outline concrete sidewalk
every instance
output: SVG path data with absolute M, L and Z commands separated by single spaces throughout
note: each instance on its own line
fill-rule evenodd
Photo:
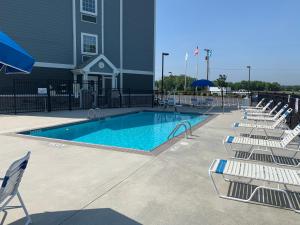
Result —
M 8 136 L 3 133 L 83 120 L 87 112 L 79 111 L 77 112 L 61 112 L 23 115 L 15 116 L 0 116 L 0 141 L 1 145 L 0 156 L 0 172 L 2 177 L 10 163 L 24 154 L 28 150 L 32 151 L 32 156 L 20 188 L 22 196 L 35 224 L 40 225 L 60 224 L 67 225 L 136 225 L 140 224 L 155 225 L 187 225 L 191 224 L 212 225 L 234 225 L 299 224 L 299 215 L 291 211 L 269 207 L 243 203 L 221 199 L 215 193 L 208 177 L 208 167 L 214 158 L 229 158 L 223 147 L 222 140 L 224 136 L 233 133 L 229 126 L 240 118 L 240 112 L 231 112 L 220 115 L 195 131 L 192 139 L 183 139 L 158 156 L 150 156 L 78 146 Z M 24 216 L 22 210 L 10 210 L 5 224 L 19 225 L 24 223 Z M 120 109 L 105 110 L 105 115 L 120 113 Z M 121 109 L 128 111 L 137 109 Z

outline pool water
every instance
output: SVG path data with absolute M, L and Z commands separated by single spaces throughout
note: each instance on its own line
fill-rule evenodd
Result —
M 140 113 L 135 113 L 111 117 L 95 121 L 90 121 L 74 124 L 66 125 L 54 128 L 49 128 L 38 130 L 25 132 L 24 134 L 33 136 L 51 138 L 91 144 L 96 144 L 115 147 L 138 150 L 150 152 L 159 146 L 168 141 L 168 137 L 172 131 L 180 121 L 188 120 L 192 126 L 194 126 L 204 121 L 209 116 L 205 115 L 193 114 L 177 113 L 155 112 L 138 112 Z M 182 127 L 176 132 L 175 136 L 177 136 L 184 132 L 184 128 Z

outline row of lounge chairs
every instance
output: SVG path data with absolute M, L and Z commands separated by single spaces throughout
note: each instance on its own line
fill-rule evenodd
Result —
M 171 107 L 176 106 L 174 107 L 179 106 L 186 105 L 194 107 L 218 107 L 222 106 L 227 107 L 239 107 L 240 103 L 238 99 L 234 98 L 224 98 L 223 101 L 219 98 L 201 97 L 192 97 L 188 99 L 185 98 L 180 101 L 173 97 L 169 97 L 163 100 L 158 98 L 157 101 L 158 105 L 166 107 L 171 106 Z
M 300 161 L 299 157 L 300 151 L 300 143 L 299 139 L 300 131 L 300 124 L 293 129 L 289 129 L 286 123 L 286 120 L 293 110 L 286 105 L 281 108 L 282 103 L 278 103 L 273 108 L 269 107 L 273 104 L 272 100 L 263 106 L 264 99 L 254 107 L 242 107 L 242 122 L 234 123 L 232 127 L 237 135 L 225 137 L 223 141 L 225 149 L 232 158 L 228 160 L 224 159 L 217 159 L 213 161 L 209 169 L 209 174 L 215 190 L 220 197 L 237 201 L 268 205 L 290 209 L 300 214 Z M 224 189 L 224 183 L 228 185 L 225 193 Z M 220 189 L 219 181 L 223 184 Z

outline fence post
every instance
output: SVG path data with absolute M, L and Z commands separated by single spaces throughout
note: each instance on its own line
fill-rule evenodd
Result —
M 154 91 L 152 91 L 152 108 L 154 108 L 154 101 L 155 95 Z
M 70 112 L 72 109 L 72 94 L 71 96 L 72 92 L 72 84 L 70 79 L 68 82 L 68 94 L 69 108 Z
M 13 90 L 14 104 L 14 114 L 17 114 L 17 110 L 16 97 L 16 88 L 15 79 L 13 79 Z
M 51 99 L 50 88 L 50 84 L 48 80 L 47 83 L 47 97 L 48 105 L 47 103 L 48 108 L 48 112 L 51 112 Z
M 122 108 L 122 96 L 121 89 L 119 89 L 119 98 L 120 104 L 120 108 Z
M 131 106 L 131 89 L 129 87 L 128 94 L 129 100 L 129 104 L 128 104 L 130 108 Z

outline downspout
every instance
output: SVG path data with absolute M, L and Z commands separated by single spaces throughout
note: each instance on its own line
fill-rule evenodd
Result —
M 123 0 L 120 0 L 120 85 L 121 93 L 123 93 Z
M 76 0 L 73 0 L 72 2 L 73 18 L 73 63 L 75 69 L 77 65 L 77 39 L 76 22 Z

